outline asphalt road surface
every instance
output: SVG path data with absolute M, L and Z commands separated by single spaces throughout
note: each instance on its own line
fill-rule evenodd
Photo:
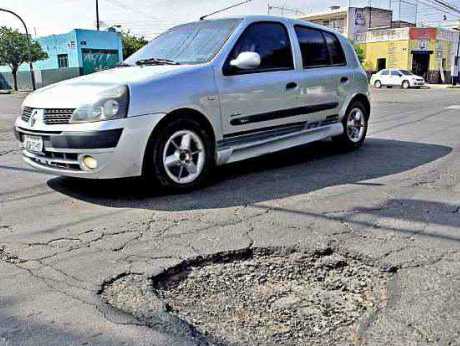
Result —
M 221 168 L 210 186 L 202 190 L 183 195 L 170 195 L 148 190 L 137 181 L 85 182 L 40 173 L 24 164 L 12 130 L 23 97 L 16 95 L 0 95 L 0 345 L 79 345 L 110 344 L 159 345 L 186 344 L 189 340 L 181 340 L 162 332 L 115 318 L 101 306 L 98 294 L 103 284 L 126 273 L 153 275 L 187 258 L 249 247 L 282 246 L 300 246 L 313 249 L 331 245 L 343 252 L 354 253 L 388 263 L 398 269 L 388 293 L 388 304 L 372 318 L 361 333 L 362 344 L 403 345 L 426 344 L 460 345 L 460 91 L 456 89 L 416 90 L 384 89 L 373 91 L 369 139 L 360 151 L 340 154 L 328 141 Z

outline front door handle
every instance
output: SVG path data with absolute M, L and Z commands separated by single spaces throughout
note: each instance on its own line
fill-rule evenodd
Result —
M 349 81 L 349 78 L 347 77 L 343 77 L 340 79 L 340 83 L 345 84 Z
M 288 90 L 297 88 L 298 84 L 297 86 L 297 83 L 293 82 L 291 82 L 286 85 L 286 90 Z

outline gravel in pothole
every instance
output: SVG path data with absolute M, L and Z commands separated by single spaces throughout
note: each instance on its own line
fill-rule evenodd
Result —
M 283 344 L 292 345 L 348 343 L 358 342 L 357 327 L 359 321 L 366 318 L 384 304 L 386 295 L 386 285 L 390 274 L 377 267 L 335 253 L 321 256 L 297 252 L 285 255 L 269 254 L 265 251 L 252 253 L 248 258 L 199 263 L 182 266 L 180 271 L 154 278 L 147 286 L 138 279 L 126 278 L 114 283 L 105 297 L 108 302 L 125 311 L 134 313 L 141 307 L 148 310 L 148 300 L 145 296 L 146 291 L 164 301 L 170 312 L 191 325 L 214 344 L 235 345 L 249 345 Z

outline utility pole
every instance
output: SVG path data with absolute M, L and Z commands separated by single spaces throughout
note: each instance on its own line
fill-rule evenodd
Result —
M 369 0 L 369 21 L 368 28 L 371 29 L 372 21 L 372 0 Z
M 96 0 L 96 17 L 97 31 L 101 30 L 100 29 L 99 11 L 99 0 Z
M 454 67 L 453 72 L 456 72 L 457 75 L 455 76 L 451 76 L 452 81 L 452 85 L 454 85 L 454 86 L 459 82 L 460 72 L 460 56 L 459 58 L 460 52 L 460 33 L 459 31 L 458 39 L 457 50 L 454 63 Z
M 36 90 L 35 76 L 34 75 L 32 60 L 32 50 L 31 45 L 32 47 L 31 39 L 30 35 L 29 35 L 27 27 L 23 19 L 16 13 L 10 10 L 0 8 L 0 12 L 4 12 L 12 14 L 20 20 L 25 30 L 27 40 L 28 48 L 30 74 L 31 78 L 32 86 L 33 90 Z

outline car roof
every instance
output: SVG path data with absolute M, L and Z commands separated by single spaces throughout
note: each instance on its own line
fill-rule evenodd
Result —
M 337 35 L 343 36 L 338 32 L 328 27 L 313 23 L 305 20 L 289 18 L 285 17 L 278 16 L 262 15 L 250 15 L 248 16 L 235 16 L 216 18 L 215 19 L 207 18 L 206 20 L 210 21 L 222 19 L 237 19 L 242 20 L 248 23 L 256 22 L 273 21 L 287 24 L 298 25 L 307 25 L 312 28 L 314 28 L 333 33 Z

